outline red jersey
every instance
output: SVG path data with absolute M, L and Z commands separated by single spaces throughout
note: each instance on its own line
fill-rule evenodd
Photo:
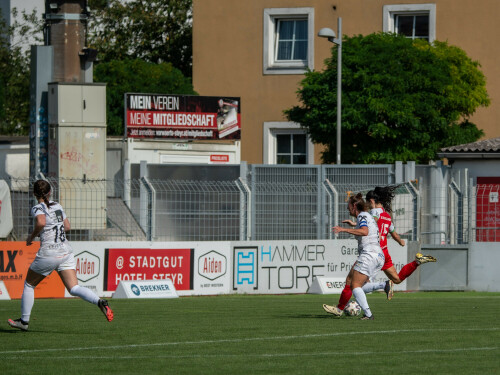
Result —
M 391 216 L 382 208 L 375 208 L 370 211 L 372 216 L 377 219 L 377 223 L 379 231 L 380 239 L 380 245 L 382 250 L 387 249 L 387 235 L 395 230 L 393 225 Z

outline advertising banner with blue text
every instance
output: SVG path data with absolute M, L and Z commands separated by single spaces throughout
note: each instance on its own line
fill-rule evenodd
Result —
M 311 285 L 314 277 L 325 276 L 344 281 L 358 255 L 356 240 L 299 240 L 295 241 L 262 241 L 232 242 L 233 260 L 233 291 L 239 293 L 267 294 L 296 293 L 306 293 Z M 393 241 L 389 242 L 389 250 L 397 272 L 407 263 L 407 247 L 401 247 Z M 380 272 L 376 277 L 377 281 L 388 280 L 384 273 Z M 395 290 L 406 290 L 406 281 L 396 286 Z

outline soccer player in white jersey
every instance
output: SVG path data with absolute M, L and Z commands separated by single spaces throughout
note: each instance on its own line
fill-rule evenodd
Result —
M 356 223 L 350 220 L 342 221 L 356 228 L 345 228 L 338 226 L 332 227 L 335 233 L 345 232 L 356 236 L 358 243 L 358 251 L 359 255 L 351 270 L 351 289 L 354 296 L 364 313 L 364 316 L 360 320 L 373 320 L 374 318 L 367 301 L 366 295 L 362 288 L 365 283 L 379 272 L 384 264 L 385 259 L 379 243 L 379 234 L 377 224 L 373 218 L 367 211 L 367 207 L 361 192 L 354 196 L 350 196 L 348 203 L 348 208 L 350 215 L 357 218 Z M 328 310 L 336 306 L 323 305 L 326 312 L 334 313 Z
M 398 186 L 393 184 L 393 186 L 377 187 L 366 194 L 366 201 L 371 209 L 370 213 L 374 218 L 378 225 L 380 236 L 380 244 L 385 257 L 385 263 L 382 269 L 389 279 L 383 282 L 367 283 L 363 288 L 366 294 L 378 289 L 384 289 L 387 294 L 388 300 L 392 299 L 393 293 L 393 284 L 399 284 L 412 274 L 421 264 L 432 262 L 437 262 L 436 258 L 430 255 L 416 254 L 415 260 L 403 266 L 399 274 L 395 268 L 388 250 L 387 241 L 387 234 L 390 233 L 393 238 L 402 246 L 406 244 L 400 237 L 395 230 L 391 216 L 392 210 L 392 201 L 395 195 L 394 192 Z
M 76 264 L 72 250 L 66 238 L 65 233 L 70 230 L 70 223 L 62 207 L 59 203 L 49 200 L 51 192 L 50 184 L 43 180 L 37 180 L 34 185 L 34 195 L 39 203 L 33 207 L 31 212 L 35 219 L 34 229 L 27 239 L 26 244 L 31 245 L 35 237 L 39 236 L 41 244 L 36 256 L 28 270 L 21 300 L 21 318 L 15 320 L 9 319 L 8 323 L 11 327 L 26 331 L 28 330 L 31 311 L 34 304 L 34 289 L 41 281 L 53 271 L 56 270 L 66 288 L 72 296 L 77 296 L 88 302 L 97 305 L 110 323 L 113 319 L 113 312 L 109 307 L 107 301 L 99 298 L 96 294 L 89 289 L 78 285 L 76 273 Z

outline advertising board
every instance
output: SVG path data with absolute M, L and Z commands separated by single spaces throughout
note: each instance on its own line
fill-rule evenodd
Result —
M 125 93 L 125 122 L 126 136 L 130 138 L 179 139 L 201 139 L 205 140 L 224 139 L 233 139 L 237 140 L 241 138 L 240 97 L 218 97 L 160 94 Z
M 105 264 L 104 287 L 104 291 L 115 291 L 120 281 L 141 280 L 157 280 L 168 279 L 172 280 L 176 290 L 191 290 L 193 286 L 192 270 L 194 249 L 190 248 L 170 248 L 166 249 L 136 248 L 110 248 L 105 250 Z
M 163 279 L 165 280 L 127 281 L 120 281 L 115 293 L 113 294 L 113 298 L 121 298 L 126 299 L 131 298 L 135 299 L 139 298 L 143 299 L 152 298 L 178 298 L 174 285 L 170 279 Z
M 239 293 L 270 294 L 293 293 L 306 293 L 311 285 L 315 277 L 326 277 L 344 280 L 358 256 L 356 240 L 314 240 L 308 241 L 298 240 L 296 241 L 268 241 L 232 243 L 233 249 L 233 291 Z M 407 248 L 398 246 L 394 241 L 390 241 L 389 248 L 397 272 L 407 263 Z M 376 277 L 375 281 L 382 281 L 387 279 L 384 273 L 380 272 Z M 406 281 L 396 286 L 395 290 L 404 290 L 406 286 Z
M 25 242 L 17 241 L 13 242 L 3 241 L 0 244 L 0 280 L 4 282 L 9 294 L 12 299 L 20 299 L 22 295 L 24 287 L 24 283 L 28 269 L 35 257 L 40 245 L 40 242 L 34 242 L 28 247 Z M 60 298 L 65 296 L 65 289 L 57 273 L 55 272 L 43 280 L 36 288 L 36 298 Z

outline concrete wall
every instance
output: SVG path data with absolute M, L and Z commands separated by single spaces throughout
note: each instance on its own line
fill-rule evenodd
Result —
M 498 270 L 498 266 L 500 263 L 500 243 L 483 243 L 475 242 L 470 247 L 468 258 L 469 262 L 468 273 L 469 284 L 467 289 L 471 290 L 493 292 L 500 292 L 500 273 Z
M 420 266 L 414 274 L 409 279 L 415 277 L 414 282 L 418 282 L 418 290 L 424 291 L 439 290 L 445 291 L 456 290 L 491 292 L 500 292 L 500 274 L 498 271 L 498 264 L 500 264 L 500 243 L 490 242 L 486 243 L 474 242 L 468 245 L 440 246 L 427 245 L 421 246 L 420 252 L 434 256 L 438 259 L 437 263 L 431 263 Z M 410 291 L 415 284 L 408 283 L 408 288 Z M 409 252 L 412 247 L 408 246 Z

